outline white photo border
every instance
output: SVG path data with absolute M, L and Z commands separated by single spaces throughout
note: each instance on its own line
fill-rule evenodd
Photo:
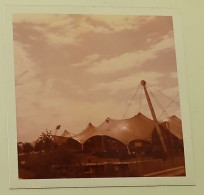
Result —
M 173 9 L 139 8 L 131 7 L 133 8 L 109 7 L 103 7 L 97 6 L 93 7 L 85 6 L 60 6 L 16 5 L 4 5 L 4 39 L 5 55 L 6 77 L 7 116 L 7 127 L 8 133 L 9 155 L 10 188 L 14 189 L 17 188 L 48 188 L 71 187 L 89 187 L 132 186 L 147 186 L 170 185 L 195 185 L 194 170 L 194 161 L 192 145 L 189 106 L 186 77 L 186 72 L 182 34 L 181 18 L 179 10 Z M 123 178 L 90 178 L 86 179 L 82 178 L 72 179 L 28 179 L 26 180 L 18 178 L 18 167 L 17 142 L 17 134 L 15 96 L 15 83 L 14 62 L 12 20 L 12 15 L 17 13 L 32 13 L 38 14 L 42 13 L 53 14 L 100 14 L 107 15 L 105 14 L 114 15 L 145 15 L 168 16 L 172 16 L 173 20 L 175 45 L 176 49 L 177 67 L 181 107 L 183 134 L 185 157 L 186 176 L 182 177 L 145 177 Z

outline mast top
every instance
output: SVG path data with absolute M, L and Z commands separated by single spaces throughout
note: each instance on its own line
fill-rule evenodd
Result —
M 144 86 L 146 85 L 146 81 L 145 80 L 141 80 L 141 85 Z

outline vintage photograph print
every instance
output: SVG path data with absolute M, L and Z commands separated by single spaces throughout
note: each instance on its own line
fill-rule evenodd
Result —
M 129 15 L 53 14 L 13 14 L 12 18 L 14 50 L 17 134 L 18 162 L 18 179 L 43 179 L 76 178 L 169 177 L 186 177 L 185 161 L 178 81 L 176 56 L 174 36 L 173 20 L 172 16 Z

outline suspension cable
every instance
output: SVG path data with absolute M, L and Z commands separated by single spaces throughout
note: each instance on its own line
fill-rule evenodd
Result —
M 152 87 L 153 88 L 162 95 L 164 96 L 175 103 L 175 104 L 179 105 L 179 103 L 175 101 L 174 97 L 173 99 L 165 94 L 161 91 L 159 90 L 155 87 L 148 84 L 148 86 Z
M 140 87 L 141 91 L 140 89 L 140 94 L 139 107 L 139 112 L 141 112 L 142 100 L 143 91 L 141 85 Z
M 168 102 L 170 103 L 166 106 L 165 110 L 167 110 L 168 107 L 174 102 L 176 102 L 174 100 L 176 99 L 179 94 L 179 91 L 176 96 L 173 98 L 171 102 Z M 163 115 L 164 111 L 159 115 L 159 118 Z
M 153 97 L 155 101 L 159 106 L 161 109 L 162 111 L 163 109 L 163 114 L 165 112 L 169 118 L 169 116 L 167 112 L 163 107 L 159 101 L 157 99 L 149 87 L 148 86 L 148 91 L 149 89 L 150 93 Z
M 139 84 L 134 93 L 132 97 L 130 102 L 129 103 L 125 112 L 122 118 L 123 120 L 126 114 L 129 109 L 129 108 L 132 103 L 132 102 L 136 95 L 140 86 L 140 84 Z

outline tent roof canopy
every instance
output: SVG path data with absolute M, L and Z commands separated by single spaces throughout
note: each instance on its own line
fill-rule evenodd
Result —
M 131 118 L 127 119 L 118 120 L 110 118 L 110 117 L 106 118 L 106 120 L 98 126 L 96 127 L 89 123 L 87 127 L 80 133 L 72 137 L 74 139 L 82 143 L 86 142 L 89 138 L 94 136 L 101 135 L 108 136 L 116 139 L 123 143 L 123 144 L 128 145 L 129 142 L 136 139 L 141 140 L 147 141 L 151 141 L 152 136 L 152 132 L 155 126 L 154 121 L 146 117 L 143 114 L 139 113 L 138 114 Z
M 167 129 L 179 139 L 182 140 L 183 138 L 182 127 L 182 123 L 181 119 L 174 115 L 170 117 L 169 116 L 168 120 L 163 122 L 163 124 L 166 124 Z
M 66 138 L 72 137 L 72 134 L 66 130 L 64 130 L 64 132 L 60 135 L 63 137 L 68 137 Z
M 151 119 L 150 119 L 141 113 L 138 113 L 138 114 L 130 118 L 126 119 L 121 119 L 119 120 L 108 117 L 98 126 L 95 126 L 91 124 L 93 123 L 89 123 L 85 129 L 81 132 L 79 134 L 73 135 L 66 130 L 65 130 L 61 136 L 64 137 L 71 138 L 77 141 L 82 144 L 83 144 L 90 138 L 96 136 L 106 136 L 111 137 L 119 141 L 125 145 L 128 145 L 131 141 L 136 140 L 140 140 L 150 142 L 152 141 L 152 134 L 155 128 L 155 122 Z M 182 129 L 181 120 L 177 117 L 173 115 L 173 116 L 169 117 L 169 119 L 160 124 L 165 124 L 166 127 L 179 139 L 183 139 L 182 133 Z

